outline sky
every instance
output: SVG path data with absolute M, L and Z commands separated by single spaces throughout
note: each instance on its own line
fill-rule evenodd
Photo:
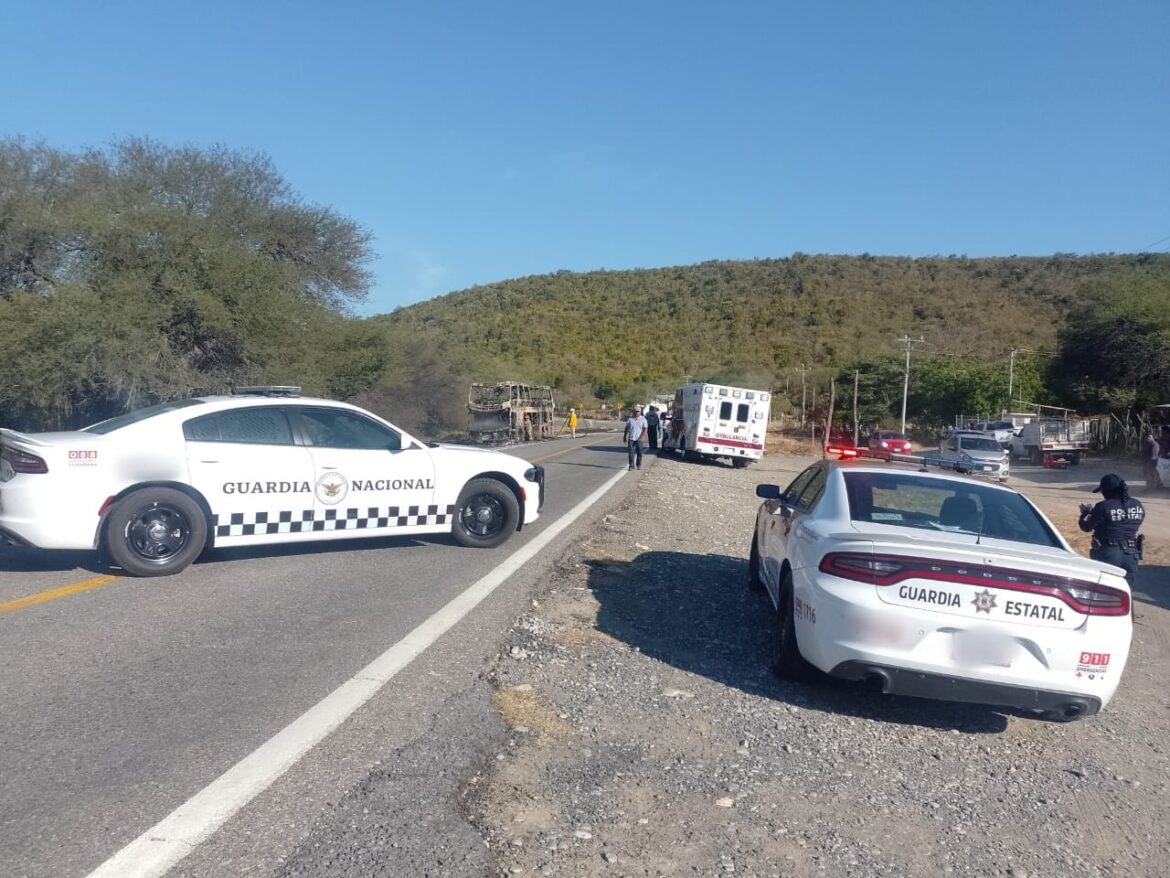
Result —
M 300 197 L 352 218 L 372 233 L 374 288 L 355 313 L 374 314 L 479 284 L 560 270 L 630 269 L 808 253 L 999 256 L 1170 250 L 1170 3 L 1165 0 L 1062 0 L 764 2 L 665 0 L 493 0 L 489 2 L 300 2 L 76 2 L 3 0 L 0 4 L 0 135 L 40 140 L 60 149 L 100 148 L 124 137 L 148 137 L 171 146 L 223 146 L 266 154 Z

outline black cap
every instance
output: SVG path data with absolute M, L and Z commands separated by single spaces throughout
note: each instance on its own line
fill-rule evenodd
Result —
M 1107 474 L 1102 477 L 1098 486 L 1092 490 L 1096 493 L 1109 494 L 1118 491 L 1125 482 L 1116 474 Z

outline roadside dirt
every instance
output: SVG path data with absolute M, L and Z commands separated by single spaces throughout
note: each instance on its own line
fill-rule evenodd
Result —
M 883 696 L 825 679 L 802 685 L 779 682 L 768 669 L 771 606 L 745 588 L 746 558 L 759 481 L 786 484 L 811 458 L 781 451 L 748 470 L 662 459 L 640 474 L 639 490 L 562 561 L 529 612 L 517 620 L 491 674 L 497 709 L 511 728 L 506 746 L 463 789 L 466 813 L 488 844 L 501 875 L 629 876 L 738 875 L 759 876 L 1165 876 L 1170 839 L 1166 816 L 1170 705 L 1163 677 L 1170 653 L 1170 500 L 1146 497 L 1149 550 L 1140 578 L 1134 645 L 1120 691 L 1105 713 L 1063 726 L 985 708 Z M 1104 469 L 1090 464 L 1068 470 L 1021 470 L 1013 480 L 1084 548 L 1074 517 Z

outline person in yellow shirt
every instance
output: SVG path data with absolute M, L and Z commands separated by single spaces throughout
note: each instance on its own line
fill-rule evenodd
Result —
M 571 438 L 576 438 L 576 430 L 578 422 L 578 417 L 575 408 L 570 408 L 567 421 L 571 434 Z

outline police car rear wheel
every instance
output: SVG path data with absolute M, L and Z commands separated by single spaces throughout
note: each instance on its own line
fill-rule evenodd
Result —
M 503 483 L 490 479 L 474 479 L 465 487 L 458 503 L 456 516 L 453 525 L 453 537 L 463 546 L 489 548 L 502 544 L 517 529 L 520 514 L 519 505 L 515 496 Z
M 810 677 L 811 665 L 800 655 L 795 628 L 794 601 L 794 591 L 791 574 L 787 571 L 781 581 L 779 607 L 776 617 L 776 628 L 773 655 L 773 671 L 779 678 L 790 681 L 800 681 Z
M 107 518 L 105 533 L 105 547 L 112 561 L 130 575 L 144 577 L 171 575 L 188 567 L 204 549 L 207 536 L 207 522 L 202 510 L 196 502 L 181 492 L 165 488 L 152 488 L 134 492 L 118 502 Z

